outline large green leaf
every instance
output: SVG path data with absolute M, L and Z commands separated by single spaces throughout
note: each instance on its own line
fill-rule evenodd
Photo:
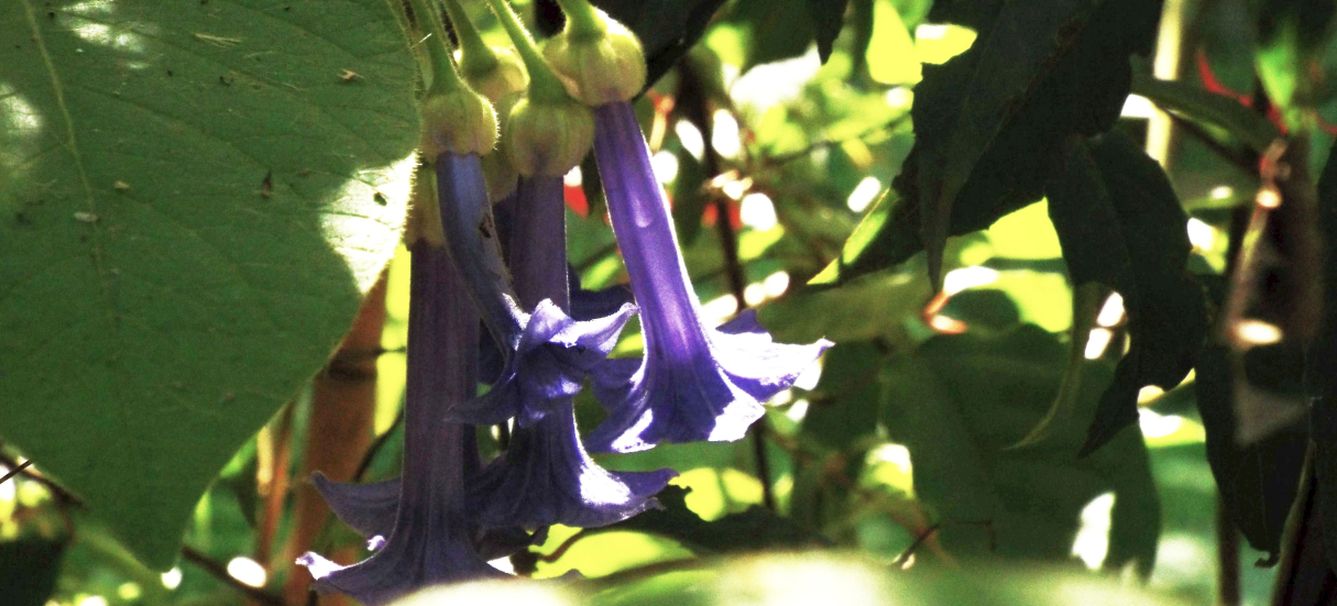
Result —
M 1077 140 L 1069 145 L 1060 170 L 1056 171 L 1048 186 L 1050 215 L 1059 237 L 1073 284 L 1097 282 L 1121 293 L 1129 319 L 1130 348 L 1117 369 L 1115 380 L 1101 399 L 1083 451 L 1094 450 L 1137 419 L 1137 394 L 1143 386 L 1155 384 L 1167 390 L 1178 384 L 1193 365 L 1207 327 L 1203 288 L 1185 271 L 1190 247 L 1185 226 L 1187 218 L 1161 168 L 1121 132 L 1113 131 L 1091 145 Z
M 416 126 L 412 102 L 413 62 L 385 0 L 223 0 L 166 4 L 146 0 L 97 2 L 11 0 L 0 9 L 0 204 L 0 434 L 75 492 L 149 565 L 170 567 L 193 505 L 232 452 L 323 364 L 393 250 L 404 211 Z
M 906 445 L 911 454 L 916 495 L 937 512 L 944 549 L 955 555 L 996 555 L 1009 558 L 1068 560 L 1081 509 L 1096 496 L 1113 491 L 1115 500 L 1107 566 L 1117 569 L 1133 561 L 1142 575 L 1151 572 L 1159 529 L 1159 506 L 1145 448 L 1136 428 L 1122 432 L 1105 448 L 1083 459 L 1075 456 L 1083 437 L 1080 430 L 1057 435 L 1032 448 L 1012 448 L 1041 418 L 1058 391 L 1066 348 L 1055 336 L 1028 324 L 992 336 L 968 334 L 932 338 L 914 353 L 895 356 L 882 375 L 885 382 L 885 422 L 893 439 Z M 1107 365 L 1082 385 L 1082 399 L 1098 399 L 1101 387 L 1109 381 L 1110 371 Z

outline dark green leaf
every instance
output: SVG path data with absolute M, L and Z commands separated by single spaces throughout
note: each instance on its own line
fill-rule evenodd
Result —
M 1279 554 L 1282 531 L 1296 494 L 1303 460 L 1308 441 L 1307 430 L 1302 419 L 1247 445 L 1238 440 L 1238 422 L 1236 407 L 1236 383 L 1228 350 L 1220 345 L 1204 348 L 1196 367 L 1195 389 L 1199 411 L 1206 431 L 1207 457 L 1227 512 L 1252 546 L 1275 556 Z M 1293 363 L 1281 364 L 1277 370 L 1291 374 L 1298 381 L 1302 365 Z
M 806 52 L 818 32 L 809 10 L 809 0 L 739 0 L 729 14 L 729 19 L 742 27 L 749 37 L 747 48 L 748 53 L 744 70 L 756 65 L 799 56 Z
M 924 80 L 917 88 L 912 113 L 916 131 L 916 177 L 914 185 L 920 217 L 919 230 L 927 253 L 930 277 L 936 284 L 941 278 L 941 259 L 957 198 L 989 146 L 1073 44 L 1098 5 L 1100 0 L 1060 0 L 1042 3 L 1028 2 L 1006 3 L 976 24 L 980 35 L 970 50 L 941 66 L 924 66 Z
M 802 423 L 803 434 L 812 438 L 827 448 L 843 450 L 862 437 L 877 431 L 879 385 L 877 375 L 884 357 L 872 343 L 854 342 L 836 346 L 825 355 L 821 389 L 808 397 L 811 403 Z
M 1069 147 L 1060 170 L 1054 174 L 1047 188 L 1051 214 L 1074 285 L 1096 281 L 1121 293 L 1129 319 L 1128 328 L 1131 346 L 1117 368 L 1115 380 L 1100 401 L 1083 452 L 1093 451 L 1137 419 L 1136 395 L 1143 386 L 1155 384 L 1167 390 L 1177 385 L 1191 368 L 1206 330 L 1205 303 L 1201 287 L 1185 269 L 1190 248 L 1185 227 L 1187 219 L 1163 171 L 1127 137 L 1115 130 L 1091 144 L 1074 140 Z
M 415 66 L 387 3 L 347 0 L 319 4 L 250 0 L 181 3 L 169 9 L 150 0 L 103 3 L 21 1 L 0 3 L 0 124 L 0 259 L 0 433 L 87 502 L 147 564 L 166 570 L 176 557 L 183 528 L 202 492 L 233 452 L 324 363 L 395 248 L 403 218 L 418 122 L 411 100 Z
M 807 4 L 816 32 L 816 42 L 821 62 L 825 63 L 832 53 L 834 40 L 838 37 L 844 23 L 844 14 L 849 0 L 806 0 Z
M 1024 89 L 1000 83 L 995 91 L 1012 102 L 994 107 L 992 116 L 972 97 L 970 114 L 960 113 L 973 70 L 985 69 L 985 29 L 1002 20 L 1000 3 L 952 2 L 935 7 L 934 19 L 981 26 L 981 37 L 972 49 L 936 69 L 928 69 L 915 97 L 917 143 L 893 184 L 900 196 L 889 201 L 885 219 L 867 227 L 874 233 L 855 233 L 864 245 L 842 252 L 840 281 L 901 262 L 926 247 L 922 227 L 932 220 L 944 220 L 942 236 L 958 235 L 986 228 L 1000 217 L 1042 198 L 1049 170 L 1066 137 L 1074 133 L 1092 135 L 1105 131 L 1114 123 L 1128 93 L 1131 76 L 1128 56 L 1149 53 L 1160 11 L 1159 0 L 1105 1 L 1094 11 L 1072 13 L 1085 18 L 1062 31 L 1062 44 L 1041 43 L 1033 27 L 1021 32 L 1003 28 L 998 43 L 1048 44 L 1052 52 L 1029 73 L 1032 80 Z M 933 219 L 924 213 L 946 193 L 951 193 L 950 214 Z M 936 163 L 925 160 L 926 140 L 935 148 Z M 949 146 L 967 150 L 963 156 L 943 157 Z M 1019 66 L 998 68 L 1019 78 Z M 952 119 L 979 115 L 977 124 Z M 960 123 L 975 127 L 957 132 Z M 924 183 L 943 190 L 923 190 Z M 980 147 L 966 149 L 968 140 Z
M 1317 499 L 1323 525 L 1323 538 L 1326 545 L 1337 545 L 1337 373 L 1332 370 L 1337 367 L 1337 305 L 1329 304 L 1337 299 L 1337 230 L 1337 154 L 1330 151 L 1328 161 L 1318 182 L 1318 202 L 1319 226 L 1324 238 L 1322 281 L 1325 305 L 1320 327 L 1306 354 L 1306 383 L 1310 390 L 1311 414 L 1310 424 L 1314 446 L 1314 469 L 1317 486 Z M 1330 567 L 1337 571 L 1337 549 L 1326 549 Z

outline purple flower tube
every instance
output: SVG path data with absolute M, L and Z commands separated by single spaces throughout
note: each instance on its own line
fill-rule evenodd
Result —
M 405 415 L 405 453 L 394 524 L 384 545 L 364 561 L 344 568 L 312 552 L 298 559 L 316 578 L 315 587 L 322 592 L 339 591 L 372 606 L 383 604 L 427 585 L 503 575 L 483 561 L 474 544 L 474 523 L 467 504 L 466 472 L 478 455 L 470 438 L 471 427 L 443 421 L 444 409 L 452 402 L 471 398 L 476 387 L 478 319 L 471 305 L 457 297 L 460 279 L 445 250 L 420 242 L 413 245 Z M 364 496 L 375 497 L 387 484 L 370 487 Z
M 642 360 L 610 360 L 595 370 L 596 394 L 610 414 L 586 439 L 591 450 L 625 452 L 642 450 L 661 442 L 738 440 L 764 412 L 762 402 L 786 388 L 832 344 L 824 339 L 809 345 L 776 344 L 749 311 L 719 329 L 704 328 L 699 317 L 699 306 L 678 247 L 669 210 L 651 167 L 647 145 L 629 102 L 612 102 L 596 107 L 595 154 L 606 195 L 612 224 L 623 255 L 640 314 L 646 351 Z

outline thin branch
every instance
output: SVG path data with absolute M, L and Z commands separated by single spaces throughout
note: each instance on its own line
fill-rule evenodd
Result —
M 892 563 L 896 568 L 904 568 L 916 551 L 922 545 L 938 532 L 941 526 L 940 523 L 935 523 L 917 535 L 915 539 Z
M 247 585 L 230 575 L 224 565 L 205 554 L 189 546 L 183 546 L 182 553 L 183 559 L 193 564 L 226 585 L 243 594 L 249 599 L 264 606 L 283 606 L 284 602 L 281 597 L 258 588 Z
M 365 452 L 362 458 L 353 477 L 355 482 L 362 482 L 366 473 L 369 469 L 376 456 L 383 448 L 397 428 L 404 423 L 404 412 L 402 407 L 401 407 L 391 425 L 387 430 L 375 438 L 375 439 Z
M 566 539 L 555 549 L 551 553 L 544 555 L 538 555 L 536 560 L 548 563 L 554 562 L 563 557 L 568 550 L 577 542 L 586 536 L 586 530 L 582 529 Z
M 32 462 L 28 460 L 21 464 L 7 455 L 0 454 L 0 463 L 14 470 L 11 474 L 7 474 L 6 479 L 11 475 L 16 474 L 41 485 L 62 505 L 70 505 L 82 507 L 83 503 L 81 499 L 36 470 L 30 468 Z
M 1176 114 L 1167 112 L 1174 126 L 1198 140 L 1212 151 L 1225 160 L 1233 167 L 1248 175 L 1257 176 L 1257 155 L 1246 149 L 1232 149 L 1215 138 L 1199 125 Z
M 10 471 L 0 478 L 0 484 L 1 484 L 21 474 L 26 469 L 31 466 L 32 462 L 31 460 L 25 460 Z

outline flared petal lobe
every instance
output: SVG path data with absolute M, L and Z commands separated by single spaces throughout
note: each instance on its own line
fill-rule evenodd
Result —
M 788 386 L 832 344 L 824 339 L 809 345 L 776 344 L 750 314 L 714 330 L 703 326 L 699 318 L 699 304 L 688 277 L 662 190 L 652 171 L 647 146 L 629 103 L 610 103 L 596 108 L 595 152 L 613 225 L 640 312 L 646 352 L 639 364 L 615 360 L 595 370 L 596 394 L 610 414 L 586 441 L 591 450 L 625 452 L 646 449 L 660 442 L 727 441 L 742 438 L 748 426 L 763 414 L 762 402 Z
M 573 414 L 550 414 L 528 427 L 517 426 L 506 452 L 486 468 L 472 489 L 480 522 L 485 526 L 509 526 L 540 527 L 558 523 L 585 528 L 600 527 L 621 521 L 658 505 L 654 497 L 677 472 L 666 469 L 650 472 L 609 472 L 594 462 L 584 450 L 577 435 Z

